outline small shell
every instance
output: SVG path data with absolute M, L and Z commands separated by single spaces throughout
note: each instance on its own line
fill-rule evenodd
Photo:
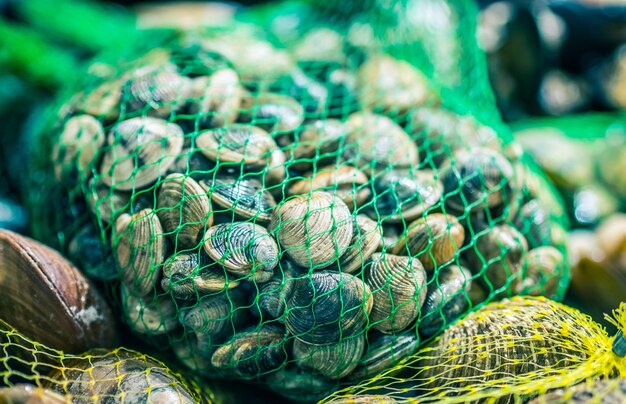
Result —
M 198 257 L 199 253 L 194 252 L 190 253 L 179 253 L 175 255 L 164 264 L 163 269 L 163 277 L 161 281 L 161 287 L 165 292 L 169 293 L 176 298 L 186 300 L 195 299 L 203 295 L 213 292 L 217 292 L 233 288 L 239 285 L 239 282 L 229 280 L 227 275 L 224 269 L 214 266 L 208 266 Z
M 100 219 L 104 223 L 114 222 L 115 220 L 130 204 L 131 195 L 125 192 L 115 191 L 105 184 L 92 178 L 87 186 L 87 190 L 85 197 L 88 208 L 95 217 Z
M 297 67 L 287 74 L 279 78 L 269 86 L 269 90 L 292 98 L 298 102 L 304 108 L 304 112 L 308 115 L 315 115 L 324 112 L 328 101 L 329 92 L 325 85 L 319 82 L 315 79 L 309 76 Z
M 246 122 L 251 122 L 260 127 L 272 133 L 277 132 L 282 133 L 295 131 L 301 125 L 304 119 L 304 111 L 302 107 L 296 100 L 289 96 L 270 93 L 262 93 L 255 95 L 249 94 L 243 97 L 242 104 L 241 121 Z
M 200 180 L 211 177 L 215 171 L 215 163 L 207 158 L 199 149 L 191 148 L 184 148 L 170 167 L 168 173 L 172 174 L 176 173 L 191 177 L 199 182 Z
M 297 364 L 304 369 L 314 371 L 332 379 L 340 379 L 346 376 L 355 369 L 364 353 L 365 343 L 365 337 L 363 333 L 355 336 L 344 338 L 339 342 L 335 344 L 321 346 L 307 343 L 297 339 L 293 342 L 293 356 Z
M 403 168 L 416 167 L 419 161 L 417 148 L 406 132 L 389 118 L 369 112 L 356 112 L 351 115 L 346 123 L 348 134 L 344 156 L 348 162 L 366 173 L 391 167 Z
M 373 178 L 375 194 L 372 198 L 375 205 L 368 210 L 371 217 L 390 222 L 404 222 L 414 220 L 420 216 L 429 208 L 440 202 L 443 187 L 432 172 L 423 170 L 415 171 L 387 171 L 378 176 Z
M 499 150 L 501 146 L 498 136 L 495 130 L 476 121 L 473 117 L 458 115 L 451 111 L 441 108 L 422 107 L 414 110 L 411 114 L 411 136 L 415 141 L 426 161 L 432 161 L 437 168 L 458 150 L 479 147 L 488 147 L 494 150 Z
M 145 209 L 133 215 L 123 214 L 116 220 L 114 232 L 111 243 L 114 247 L 119 273 L 121 273 L 124 280 L 133 290 L 142 295 L 146 295 L 152 293 L 161 272 L 161 265 L 166 257 L 166 246 L 162 227 L 156 214 L 150 209 Z
M 232 124 L 237 118 L 241 106 L 243 90 L 240 85 L 239 78 L 236 72 L 228 67 L 215 71 L 210 77 L 202 77 L 194 80 L 205 79 L 202 84 L 203 90 L 200 96 L 201 98 L 199 109 L 202 123 L 211 127 L 218 127 Z M 196 85 L 201 83 L 195 83 Z
M 314 192 L 310 194 L 288 199 L 274 209 L 269 227 L 270 230 L 276 233 L 276 237 L 284 249 L 286 254 L 298 265 L 306 268 L 319 269 L 330 265 L 337 261 L 348 246 L 353 236 L 353 219 L 347 206 L 338 198 L 326 192 Z
M 72 396 L 74 400 L 81 402 L 90 402 L 96 397 L 104 398 L 108 400 L 133 403 L 153 402 L 158 403 L 184 404 L 197 402 L 186 385 L 176 377 L 172 371 L 159 362 L 139 353 L 120 348 L 109 353 L 99 350 L 90 351 L 87 356 L 74 359 L 64 359 L 63 366 L 55 367 L 51 374 L 42 378 L 43 386 Z
M 256 282 L 261 283 L 270 279 L 278 262 L 278 247 L 275 241 L 268 233 L 266 229 L 256 224 L 243 222 L 218 224 L 208 230 L 204 237 L 204 251 L 214 260 L 226 268 L 229 272 L 242 277 L 252 276 Z
M 344 41 L 340 33 L 332 29 L 324 27 L 314 28 L 305 33 L 295 46 L 293 52 L 296 58 L 300 61 L 314 61 L 325 62 L 329 61 L 341 63 L 346 57 L 343 51 Z
M 292 166 L 296 169 L 303 171 L 307 171 L 314 167 L 321 167 L 325 165 L 335 165 L 341 156 L 339 152 L 340 146 L 345 140 L 347 134 L 346 129 L 343 123 L 337 120 L 331 119 L 325 120 L 317 120 L 304 126 L 300 132 L 295 134 L 296 138 L 291 153 Z
M 344 338 L 363 333 L 373 302 L 368 286 L 359 279 L 351 275 L 328 271 L 322 271 L 312 273 L 296 282 L 295 291 L 288 302 L 286 311 L 287 315 L 286 325 L 289 332 L 302 341 L 318 345 L 326 345 L 336 343 Z
M 498 152 L 483 148 L 477 148 L 471 150 L 458 152 L 453 157 L 442 169 L 441 180 L 443 184 L 446 206 L 458 212 L 480 211 L 485 209 L 489 210 L 512 202 L 513 192 L 512 186 L 514 174 L 513 168 L 510 162 Z
M 264 381 L 270 389 L 276 392 L 282 396 L 287 397 L 294 401 L 300 402 L 304 401 L 309 402 L 316 402 L 331 393 L 336 386 L 337 382 L 320 375 L 314 375 L 313 373 L 306 371 L 299 367 L 287 364 L 287 366 L 269 374 L 264 379 Z
M 560 279 L 567 270 L 567 268 L 563 254 L 558 250 L 550 245 L 536 248 L 530 250 L 526 259 L 527 265 L 523 279 L 519 286 L 518 294 L 525 295 L 539 295 L 551 297 L 555 294 L 559 286 Z
M 122 92 L 124 77 L 116 80 L 104 82 L 82 97 L 77 108 L 79 111 L 103 120 L 110 121 L 116 120 L 120 113 L 119 108 Z
M 343 272 L 350 273 L 358 272 L 362 269 L 364 264 L 378 248 L 382 242 L 381 230 L 376 222 L 363 215 L 357 215 L 355 219 L 354 233 L 348 248 L 342 255 L 338 263 L 338 269 Z
M 134 295 L 127 285 L 122 284 L 120 288 L 121 292 L 121 298 L 122 314 L 125 321 L 132 330 L 140 334 L 151 336 L 166 334 L 176 330 L 179 326 L 177 315 L 178 309 L 177 305 L 171 297 L 167 295 L 155 296 L 147 296 L 143 297 Z
M 372 377 L 384 370 L 389 368 L 408 356 L 416 352 L 420 344 L 420 340 L 414 329 L 398 334 L 379 334 L 375 337 L 368 337 L 368 346 L 366 352 L 355 370 L 348 376 L 352 379 L 359 380 L 369 377 Z
M 8 404 L 64 404 L 70 401 L 69 398 L 58 394 L 53 391 L 32 385 L 28 384 L 19 384 L 9 387 L 4 387 L 0 388 L 0 402 Z
M 471 288 L 472 278 L 471 272 L 464 268 L 454 265 L 450 265 L 439 270 L 437 276 L 428 286 L 428 290 L 425 302 L 422 308 L 422 317 L 420 321 L 419 328 L 420 333 L 425 336 L 431 336 L 448 325 L 455 319 L 466 311 L 468 300 L 468 294 Z
M 505 288 L 506 294 L 516 291 L 521 280 L 522 272 L 528 249 L 526 239 L 513 227 L 506 225 L 497 225 L 485 232 L 474 235 L 473 240 L 474 246 L 466 250 L 464 254 L 470 265 L 469 270 L 478 275 L 477 279 L 487 291 L 493 291 L 500 292 L 500 288 Z
M 117 124 L 109 134 L 107 140 L 110 147 L 105 154 L 100 170 L 102 182 L 115 190 L 126 191 L 140 188 L 150 185 L 167 172 L 168 168 L 174 163 L 176 156 L 180 154 L 183 144 L 183 132 L 179 126 L 159 119 L 138 117 L 129 119 Z
M 359 69 L 356 76 L 359 101 L 368 108 L 379 109 L 395 114 L 400 114 L 411 108 L 430 102 L 437 102 L 438 96 L 430 86 L 429 81 L 423 73 L 408 63 L 385 55 L 376 55 L 369 58 Z
M 232 333 L 235 327 L 235 310 L 233 310 L 233 305 L 227 296 L 220 295 L 216 296 L 206 296 L 193 306 L 182 309 L 179 314 L 179 321 L 184 327 L 186 331 L 195 333 L 198 343 L 198 352 L 206 358 L 210 358 L 214 348 Z
M 339 198 L 353 211 L 370 199 L 371 195 L 371 190 L 369 186 L 369 181 L 366 175 L 355 168 L 348 166 L 341 166 L 337 168 L 327 168 L 317 171 L 314 175 L 308 174 L 306 179 L 295 182 L 289 189 L 288 194 L 295 195 L 306 194 L 313 191 L 326 191 L 334 195 Z
M 55 177 L 59 181 L 66 177 L 78 174 L 78 179 L 83 178 L 88 178 L 92 175 L 91 167 L 95 162 L 97 154 L 105 141 L 105 137 L 104 130 L 101 123 L 90 115 L 79 115 L 71 118 L 65 123 L 57 144 L 54 148 L 52 157 L 55 165 L 54 169 Z
M 293 264 L 288 261 L 284 261 L 279 264 L 279 268 L 268 282 L 263 283 L 258 286 L 259 290 L 258 295 L 258 306 L 263 313 L 271 318 L 275 318 L 282 322 L 282 318 L 287 302 L 291 297 L 295 289 L 295 285 L 297 278 L 297 271 Z
M 174 65 L 168 64 L 160 66 L 144 66 L 134 71 L 125 86 L 129 94 L 128 101 L 128 107 L 130 111 L 146 111 L 159 117 L 167 118 L 178 109 L 183 106 L 190 88 L 190 80 L 187 78 L 178 74 Z
M 365 270 L 364 279 L 373 296 L 373 306 L 369 317 L 371 327 L 385 333 L 389 333 L 401 331 L 414 324 L 420 313 L 420 309 L 423 304 L 427 293 L 426 280 L 426 274 L 421 263 L 416 259 L 388 254 L 376 254 L 371 256 L 372 264 Z
M 267 165 L 270 160 L 271 155 L 278 150 L 278 146 L 269 134 L 264 130 L 256 126 L 239 124 L 234 124 L 224 128 L 209 130 L 200 133 L 196 139 L 196 143 L 206 157 L 221 164 L 234 163 L 257 167 L 263 167 Z
M 283 327 L 273 324 L 251 329 L 237 334 L 229 341 L 215 351 L 211 359 L 212 365 L 221 370 L 234 373 L 237 377 L 246 378 L 254 378 L 277 369 L 285 365 L 287 361 L 287 352 L 284 345 L 286 333 Z
M 232 211 L 243 219 L 256 223 L 265 224 L 269 222 L 271 218 L 271 213 L 276 205 L 274 198 L 261 181 L 246 176 L 237 178 L 239 177 L 217 177 L 212 181 L 202 181 L 201 185 L 210 196 L 214 203 L 224 208 Z
M 432 271 L 451 261 L 463 245 L 465 232 L 463 228 L 456 218 L 450 215 L 438 213 L 433 213 L 410 224 L 408 228 L 405 236 L 395 247 L 392 252 L 397 255 L 408 255 L 419 259 L 423 265 L 425 270 Z
M 515 226 L 527 239 L 531 247 L 537 247 L 552 244 L 553 240 L 552 234 L 555 224 L 552 219 L 550 211 L 545 207 L 539 199 L 532 199 L 520 207 L 513 221 Z
M 164 230 L 178 248 L 195 248 L 198 244 L 198 240 L 203 232 L 212 225 L 213 220 L 211 203 L 203 188 L 193 179 L 182 174 L 169 174 L 160 185 L 157 198 L 157 213 Z

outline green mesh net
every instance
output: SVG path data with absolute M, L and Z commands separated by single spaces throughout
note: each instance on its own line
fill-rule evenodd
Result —
M 296 400 L 317 399 L 347 383 L 373 376 L 411 354 L 461 316 L 490 301 L 520 293 L 561 298 L 568 283 L 562 205 L 542 173 L 529 163 L 500 121 L 474 39 L 475 10 L 472 2 L 379 2 L 311 5 L 293 2 L 245 13 L 230 27 L 164 35 L 135 48 L 97 59 L 64 97 L 41 129 L 33 155 L 36 168 L 29 194 L 36 237 L 61 247 L 90 277 L 105 281 L 126 325 L 153 347 L 173 353 L 191 372 L 204 377 L 252 380 Z

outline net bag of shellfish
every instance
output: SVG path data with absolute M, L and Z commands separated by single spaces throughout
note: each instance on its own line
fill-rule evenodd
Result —
M 290 6 L 242 16 L 239 22 L 223 28 L 176 34 L 97 60 L 69 91 L 41 130 L 34 155 L 37 175 L 29 188 L 35 236 L 58 245 L 90 276 L 106 282 L 125 324 L 153 348 L 171 352 L 194 373 L 210 377 L 253 380 L 299 400 L 318 398 L 344 383 L 368 377 L 390 367 L 465 314 L 490 301 L 517 294 L 533 294 L 561 298 L 569 280 L 564 254 L 563 207 L 541 172 L 529 165 L 498 118 L 489 92 L 480 92 L 481 85 L 456 58 L 473 50 L 475 60 L 482 60 L 471 36 L 475 15 L 470 3 L 431 1 L 428 6 L 458 20 L 436 31 L 436 41 L 447 46 L 445 53 L 431 42 L 429 21 L 404 21 L 404 10 L 415 3 L 373 2 L 365 7 L 354 1 L 348 18 L 330 4 Z

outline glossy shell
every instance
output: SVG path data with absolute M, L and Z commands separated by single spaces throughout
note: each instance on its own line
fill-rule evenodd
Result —
M 278 321 L 283 321 L 282 317 L 286 306 L 294 291 L 297 279 L 303 277 L 298 274 L 298 269 L 288 261 L 282 261 L 270 280 L 259 285 L 258 302 L 258 306 L 263 313 L 271 318 L 281 319 Z
M 317 269 L 326 267 L 334 263 L 344 252 L 349 245 L 353 235 L 353 219 L 347 206 L 337 197 L 325 192 L 313 192 L 313 193 L 288 199 L 274 209 L 269 228 L 273 232 L 286 253 L 297 265 L 307 268 Z
M 432 271 L 436 268 L 440 267 L 449 262 L 453 259 L 463 245 L 465 233 L 463 228 L 456 218 L 450 215 L 438 213 L 433 213 L 410 224 L 407 230 L 405 237 L 401 239 L 392 251 L 395 255 L 406 255 L 414 257 L 420 260 L 425 270 Z
M 347 249 L 342 255 L 338 263 L 338 269 L 343 272 L 350 273 L 358 272 L 363 269 L 365 263 L 378 248 L 382 242 L 381 230 L 376 222 L 370 219 L 365 215 L 357 215 L 355 219 L 354 232 L 353 236 Z
M 101 181 L 116 190 L 123 191 L 142 188 L 152 184 L 159 178 L 164 175 L 182 150 L 183 142 L 183 130 L 177 125 L 157 118 L 142 118 L 138 117 L 123 121 L 115 126 L 107 136 L 108 149 L 105 153 L 100 169 Z
M 204 297 L 194 305 L 180 311 L 179 316 L 179 321 L 184 327 L 186 331 L 195 333 L 198 343 L 197 351 L 205 357 L 210 358 L 210 354 L 214 351 L 218 344 L 222 343 L 226 337 L 232 334 L 238 314 L 233 309 L 233 302 L 230 301 L 228 296 L 222 295 Z
M 202 77 L 195 80 L 202 80 L 194 84 L 199 85 L 202 90 L 200 106 L 201 121 L 210 126 L 221 126 L 233 123 L 237 118 L 242 101 L 243 92 L 239 82 L 239 78 L 236 72 L 229 68 L 225 68 L 216 71 L 210 77 Z
M 350 379 L 359 380 L 363 379 L 367 377 L 372 377 L 384 370 L 389 368 L 406 357 L 416 352 L 420 344 L 420 340 L 415 331 L 412 329 L 401 333 L 368 335 L 366 352 L 354 371 L 349 375 Z
M 202 181 L 201 184 L 208 193 L 215 204 L 221 207 L 232 211 L 242 218 L 260 224 L 264 224 L 270 221 L 272 211 L 276 205 L 276 201 L 270 192 L 266 190 L 262 182 L 254 178 L 218 177 L 211 181 Z
M 297 339 L 293 342 L 292 354 L 297 364 L 304 369 L 310 370 L 323 375 L 332 379 L 340 379 L 348 375 L 357 366 L 359 361 L 363 354 L 365 346 L 365 338 L 364 334 L 354 336 L 345 338 L 336 344 L 326 345 L 316 345 L 307 343 Z
M 376 254 L 371 257 L 372 262 L 370 266 L 366 268 L 364 276 L 365 282 L 373 294 L 373 306 L 369 317 L 371 327 L 382 332 L 388 333 L 401 331 L 414 324 L 419 315 L 421 307 L 426 297 L 426 274 L 421 263 L 416 259 L 388 254 Z
M 293 294 L 287 304 L 287 315 L 286 322 L 287 330 L 297 338 L 305 342 L 320 345 L 326 345 L 336 343 L 345 338 L 363 333 L 373 302 L 368 286 L 358 278 L 348 274 L 344 274 L 328 271 L 322 271 L 313 273 L 297 281 Z
M 274 240 L 263 227 L 252 223 L 242 222 L 235 222 L 216 225 L 208 230 L 205 234 L 203 247 L 208 256 L 220 264 L 231 273 L 243 277 L 252 276 L 256 282 L 264 282 L 270 279 L 278 262 L 278 246 Z
M 123 214 L 116 220 L 114 234 L 112 238 L 112 244 L 115 248 L 115 256 L 118 266 L 118 270 L 126 284 L 132 287 L 133 291 L 143 295 L 151 294 L 161 273 L 161 265 L 166 257 L 165 237 L 158 216 L 150 209 L 145 209 L 133 215 Z

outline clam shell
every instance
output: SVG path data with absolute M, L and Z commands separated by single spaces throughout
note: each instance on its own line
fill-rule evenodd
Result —
M 54 148 L 52 158 L 55 164 L 54 169 L 55 176 L 58 181 L 62 181 L 67 176 L 78 175 L 75 179 L 88 178 L 92 175 L 91 169 L 96 159 L 98 153 L 105 141 L 105 137 L 104 130 L 101 123 L 93 117 L 89 115 L 79 115 L 73 117 L 66 121 L 57 144 Z
M 156 66 L 154 65 L 144 66 L 136 69 L 126 83 L 125 88 L 128 93 L 128 109 L 131 111 L 142 111 L 158 117 L 167 118 L 178 109 L 183 106 L 190 89 L 191 84 L 189 79 L 178 74 L 174 65 L 170 64 Z
M 242 277 L 252 276 L 256 282 L 262 283 L 270 279 L 278 262 L 278 247 L 275 241 L 268 233 L 266 229 L 256 224 L 243 222 L 235 222 L 216 225 L 208 230 L 205 235 L 203 247 L 208 256 L 226 268 L 229 272 Z
M 513 186 L 514 172 L 511 163 L 498 152 L 484 148 L 478 148 L 461 152 L 455 154 L 451 160 L 442 167 L 441 178 L 444 188 L 445 206 L 457 212 L 481 211 L 485 209 L 489 210 L 503 205 L 510 204 L 513 200 Z
M 487 292 L 492 291 L 501 292 L 509 294 L 516 291 L 521 280 L 523 267 L 525 262 L 528 248 L 526 239 L 513 227 L 506 225 L 497 225 L 473 236 L 474 245 L 463 253 L 470 265 L 468 269 L 477 275 L 476 279 L 484 288 Z
M 425 270 L 432 271 L 451 261 L 462 246 L 464 241 L 465 232 L 463 228 L 456 218 L 450 215 L 438 213 L 433 213 L 410 224 L 406 234 L 400 242 L 392 249 L 392 253 L 398 255 L 408 255 L 419 259 Z
M 345 60 L 346 57 L 343 51 L 344 41 L 340 33 L 332 29 L 324 27 L 314 28 L 304 34 L 295 46 L 293 52 L 295 57 L 300 61 L 313 61 L 326 62 L 330 61 L 340 63 Z
M 315 375 L 296 366 L 287 366 L 269 374 L 263 378 L 268 387 L 283 396 L 295 401 L 317 401 L 331 393 L 336 386 L 337 382 L 320 375 Z
M 85 197 L 88 207 L 92 214 L 104 223 L 115 222 L 115 220 L 130 204 L 131 194 L 124 192 L 116 191 L 100 181 L 96 181 L 93 177 L 87 186 L 87 190 Z
M 233 309 L 233 303 L 224 295 L 216 296 L 205 296 L 193 306 L 185 308 L 179 312 L 179 321 L 184 327 L 186 331 L 195 333 L 198 343 L 197 350 L 204 358 L 209 358 L 216 346 L 221 343 L 234 331 L 235 313 Z
M 431 336 L 448 325 L 455 319 L 465 312 L 468 304 L 468 294 L 471 288 L 472 278 L 471 272 L 465 268 L 454 265 L 450 265 L 440 269 L 431 283 L 429 283 L 425 302 L 422 308 L 422 314 L 419 326 L 420 333 L 425 336 Z
M 272 133 L 278 132 L 279 133 L 291 132 L 297 129 L 303 123 L 304 117 L 304 108 L 293 98 L 285 95 L 270 93 L 262 93 L 253 95 L 249 93 L 243 97 L 242 102 L 241 120 L 245 122 L 252 122 L 256 125 Z
M 552 244 L 553 240 L 553 227 L 556 225 L 552 219 L 552 215 L 545 205 L 538 199 L 532 199 L 520 207 L 513 221 L 515 226 L 527 239 L 531 247 L 537 247 Z
M 360 102 L 366 107 L 374 109 L 380 109 L 395 114 L 400 114 L 414 107 L 438 100 L 438 95 L 431 87 L 427 78 L 421 71 L 404 61 L 398 60 L 386 55 L 373 55 L 364 62 L 357 72 L 356 77 L 357 94 Z
M 376 219 L 380 218 L 385 221 L 392 222 L 404 222 L 414 220 L 420 216 L 429 208 L 440 202 L 442 195 L 443 187 L 431 171 L 414 171 L 387 171 L 374 178 L 374 194 L 372 198 L 374 202 L 374 206 L 367 210 L 370 216 Z
M 376 222 L 363 215 L 357 215 L 355 219 L 354 233 L 348 248 L 341 256 L 338 263 L 338 269 L 343 272 L 350 273 L 358 272 L 362 269 L 364 264 L 378 248 L 382 242 L 381 230 Z
M 365 269 L 364 278 L 367 285 L 372 292 L 373 300 L 372 310 L 369 317 L 371 327 L 385 333 L 389 333 L 401 331 L 414 324 L 420 313 L 420 309 L 425 300 L 427 291 L 426 282 L 426 274 L 421 263 L 416 259 L 388 254 L 382 254 L 376 253 L 371 256 L 371 265 Z
M 296 68 L 287 74 L 280 77 L 274 82 L 269 85 L 269 91 L 274 92 L 291 97 L 299 103 L 303 108 L 303 112 L 308 116 L 314 116 L 324 112 L 328 101 L 329 91 L 326 86 L 307 74 L 299 68 Z
M 206 178 L 210 178 L 213 174 L 215 170 L 215 163 L 209 160 L 199 149 L 191 148 L 184 148 L 170 167 L 168 173 L 172 174 L 177 173 L 192 177 L 198 182 Z
M 114 127 L 108 135 L 107 140 L 110 147 L 106 152 L 100 169 L 102 182 L 115 190 L 124 191 L 141 188 L 150 185 L 167 172 L 168 168 L 173 164 L 176 157 L 182 150 L 183 142 L 183 132 L 179 126 L 156 118 L 143 118 L 139 117 L 129 119 L 121 122 Z
M 151 294 L 161 273 L 161 265 L 166 257 L 166 246 L 162 227 L 156 214 L 150 209 L 145 209 L 133 215 L 122 214 L 116 221 L 111 243 L 114 247 L 115 256 L 118 267 L 118 272 L 122 274 L 123 280 L 136 292 L 142 295 Z
M 83 113 L 108 121 L 113 121 L 120 115 L 120 102 L 122 94 L 122 90 L 125 78 L 121 78 L 114 80 L 105 82 L 99 85 L 89 92 L 83 95 L 78 102 L 77 110 Z
M 93 279 L 104 281 L 110 281 L 118 278 L 118 269 L 115 260 L 113 256 L 111 247 L 102 233 L 94 224 L 90 223 L 85 225 L 79 230 L 76 233 L 69 243 L 67 250 L 68 257 L 81 268 L 84 274 Z
M 317 269 L 326 267 L 337 261 L 348 246 L 353 235 L 353 219 L 347 206 L 337 197 L 325 192 L 313 192 L 313 193 L 288 199 L 274 209 L 269 227 L 287 254 L 297 265 L 307 268 Z
M 28 384 L 17 384 L 10 387 L 4 387 L 0 388 L 0 402 L 10 404 L 17 404 L 21 403 L 28 404 L 63 404 L 68 402 L 69 398 L 47 389 Z
M 235 163 L 249 166 L 262 167 L 266 166 L 270 160 L 272 154 L 278 150 L 278 146 L 269 134 L 264 130 L 256 126 L 240 124 L 234 124 L 224 128 L 214 129 L 201 132 L 196 138 L 196 143 L 204 155 L 210 159 L 222 164 Z
M 200 102 L 199 111 L 201 115 L 201 122 L 206 125 L 216 127 L 232 124 L 237 118 L 241 105 L 243 92 L 239 82 L 239 78 L 236 72 L 229 68 L 224 68 L 214 72 L 210 77 L 202 77 L 194 80 L 205 79 L 200 83 L 195 84 L 203 84 Z
M 198 401 L 188 388 L 172 371 L 161 363 L 142 354 L 120 348 L 109 353 L 99 350 L 90 351 L 86 358 L 67 359 L 63 360 L 63 366 L 57 367 L 46 377 L 42 378 L 42 385 L 55 391 L 73 396 L 74 400 L 81 402 L 91 401 L 95 397 L 107 398 L 111 400 L 137 403 L 141 402 L 184 403 L 194 403 Z
M 186 300 L 191 300 L 203 295 L 224 290 L 233 288 L 239 285 L 238 281 L 229 280 L 227 275 L 224 269 L 214 266 L 210 266 L 198 255 L 202 253 L 193 252 L 191 253 L 179 253 L 171 257 L 163 266 L 163 277 L 160 284 L 162 289 L 166 292 L 171 294 L 175 298 Z
M 257 328 L 253 328 L 237 334 L 229 341 L 218 348 L 214 353 L 211 359 L 212 366 L 242 378 L 250 378 L 257 377 L 277 369 L 285 365 L 287 361 L 287 352 L 284 345 L 286 333 L 283 327 L 273 324 L 267 324 Z
M 295 290 L 287 303 L 286 314 L 286 326 L 288 331 L 297 338 L 305 342 L 320 345 L 326 345 L 336 343 L 345 338 L 363 333 L 373 303 L 369 288 L 358 278 L 351 275 L 328 271 L 312 272 L 309 276 L 296 281 Z
M 210 362 L 210 356 L 208 358 L 200 354 L 201 349 L 199 348 L 200 344 L 198 342 L 194 333 L 190 333 L 185 335 L 181 341 L 175 341 L 172 345 L 172 350 L 177 360 L 189 369 L 202 375 L 209 375 L 216 370 L 214 368 Z
M 279 270 L 275 271 L 274 275 L 266 282 L 259 285 L 258 300 L 257 304 L 263 314 L 271 318 L 275 318 L 284 321 L 281 317 L 283 316 L 288 301 L 291 297 L 295 289 L 295 284 L 298 277 L 298 272 L 294 266 L 288 261 L 284 261 L 279 264 Z
M 307 343 L 297 339 L 293 342 L 292 352 L 295 362 L 304 369 L 314 371 L 332 379 L 340 379 L 346 376 L 352 372 L 358 364 L 364 352 L 365 344 L 365 337 L 363 333 L 358 335 L 346 338 L 335 344 L 327 345 L 316 345 Z
M 57 252 L 35 241 L 6 230 L 0 230 L 0 289 L 2 293 L 0 300 L 0 318 L 6 321 L 33 340 L 52 348 L 60 349 L 67 353 L 79 353 L 96 346 L 112 346 L 117 342 L 116 329 L 113 315 L 104 298 L 74 266 Z
M 360 380 L 368 377 L 372 377 L 384 370 L 389 368 L 408 356 L 416 352 L 421 341 L 414 330 L 409 330 L 398 334 L 378 334 L 367 339 L 367 349 L 364 355 L 355 369 L 349 376 L 351 379 Z
M 338 151 L 340 147 L 345 141 L 347 133 L 346 129 L 343 123 L 338 120 L 332 119 L 325 120 L 317 120 L 302 127 L 301 131 L 295 134 L 296 138 L 291 149 L 291 164 L 294 168 L 302 171 L 306 171 L 314 166 L 319 167 L 326 165 L 334 165 L 341 157 Z
M 166 334 L 176 330 L 179 326 L 177 315 L 178 311 L 177 305 L 169 295 L 149 296 L 139 296 L 134 294 L 131 288 L 124 284 L 120 286 L 121 298 L 122 314 L 125 321 L 133 331 L 144 335 L 153 336 Z
M 254 223 L 265 224 L 269 222 L 271 218 L 271 213 L 276 205 L 274 198 L 261 181 L 254 178 L 244 177 L 239 178 L 234 177 L 217 177 L 212 181 L 202 181 L 201 184 L 206 191 L 210 196 L 214 203 L 221 207 L 232 211 L 243 219 L 248 219 Z
M 164 229 L 175 245 L 184 248 L 195 248 L 198 244 L 198 240 L 205 229 L 211 226 L 213 221 L 211 203 L 204 189 L 193 179 L 182 174 L 169 174 L 160 185 L 157 198 L 157 214 Z
M 529 404 L 576 404 L 589 403 L 617 404 L 626 402 L 626 379 L 622 378 L 613 378 L 615 379 L 597 380 L 590 380 L 577 385 L 561 389 L 555 390 L 539 396 L 529 402 Z
M 518 294 L 527 295 L 540 295 L 550 297 L 554 295 L 558 288 L 561 277 L 567 270 L 565 259 L 562 253 L 552 246 L 545 246 L 532 249 L 528 252 L 526 261 L 527 265 L 523 278 L 519 286 Z
M 366 173 L 392 167 L 403 168 L 416 167 L 419 162 L 418 151 L 416 146 L 409 136 L 402 128 L 387 117 L 369 112 L 354 112 L 348 119 L 346 123 L 348 135 L 344 152 L 344 157 L 348 162 Z
M 337 168 L 325 168 L 318 171 L 314 174 L 308 174 L 306 179 L 300 180 L 294 183 L 289 189 L 288 194 L 293 195 L 307 194 L 313 191 L 325 191 L 339 198 L 353 211 L 370 199 L 371 195 L 371 190 L 369 186 L 369 180 L 367 176 L 357 169 L 349 166 L 341 166 Z

